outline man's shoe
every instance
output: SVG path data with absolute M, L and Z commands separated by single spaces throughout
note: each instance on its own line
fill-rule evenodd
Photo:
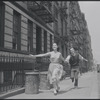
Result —
M 75 89 L 78 89 L 78 86 L 74 86 Z

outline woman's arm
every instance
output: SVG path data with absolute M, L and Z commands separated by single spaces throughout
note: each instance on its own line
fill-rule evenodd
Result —
M 64 56 L 63 58 L 62 54 L 60 54 L 60 57 L 63 62 L 65 61 Z
M 32 57 L 39 57 L 50 56 L 50 52 L 48 52 L 48 53 L 35 55 L 30 54 L 29 56 Z

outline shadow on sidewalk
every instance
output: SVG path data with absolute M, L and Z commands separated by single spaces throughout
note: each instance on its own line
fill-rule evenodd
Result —
M 87 88 L 89 87 L 79 87 L 77 89 Z
M 58 95 L 66 93 L 72 90 L 82 89 L 83 88 L 88 88 L 86 87 L 79 87 L 76 89 L 73 87 L 67 90 L 63 90 L 58 92 Z

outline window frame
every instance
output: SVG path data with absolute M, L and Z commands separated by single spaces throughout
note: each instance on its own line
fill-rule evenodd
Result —
M 15 50 L 21 50 L 21 14 L 14 10 L 13 13 L 13 36 L 12 36 L 14 40 L 12 41 L 12 49 Z M 15 25 L 15 21 L 14 23 L 15 19 L 16 18 L 18 18 L 16 22 L 18 25 Z M 13 45 L 18 45 L 15 47 L 13 47 Z M 16 29 L 17 26 L 18 29 Z M 16 17 L 16 16 L 17 16 L 18 17 Z M 18 22 L 17 23 L 17 21 L 18 21 Z M 15 38 L 16 39 L 14 39 L 14 38 Z
M 27 50 L 28 50 L 28 52 L 33 52 L 33 22 L 31 20 L 28 20 L 28 37 L 27 37 Z M 31 48 L 29 49 L 28 46 Z M 30 30 L 29 30 L 30 27 Z M 31 39 L 29 40 L 29 39 Z M 30 44 L 28 45 L 28 44 Z M 29 26 L 30 25 L 30 26 Z

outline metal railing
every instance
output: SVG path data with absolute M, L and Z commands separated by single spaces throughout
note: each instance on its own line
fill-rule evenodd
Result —
M 43 71 L 48 69 L 48 65 L 49 65 L 48 59 L 45 58 L 41 59 L 42 58 L 37 59 L 33 59 L 28 57 L 29 58 L 22 57 L 18 57 L 6 56 L 0 55 L 0 94 L 13 90 L 17 88 L 24 87 L 25 83 L 25 73 L 28 69 L 28 71 L 32 71 L 36 70 Z

